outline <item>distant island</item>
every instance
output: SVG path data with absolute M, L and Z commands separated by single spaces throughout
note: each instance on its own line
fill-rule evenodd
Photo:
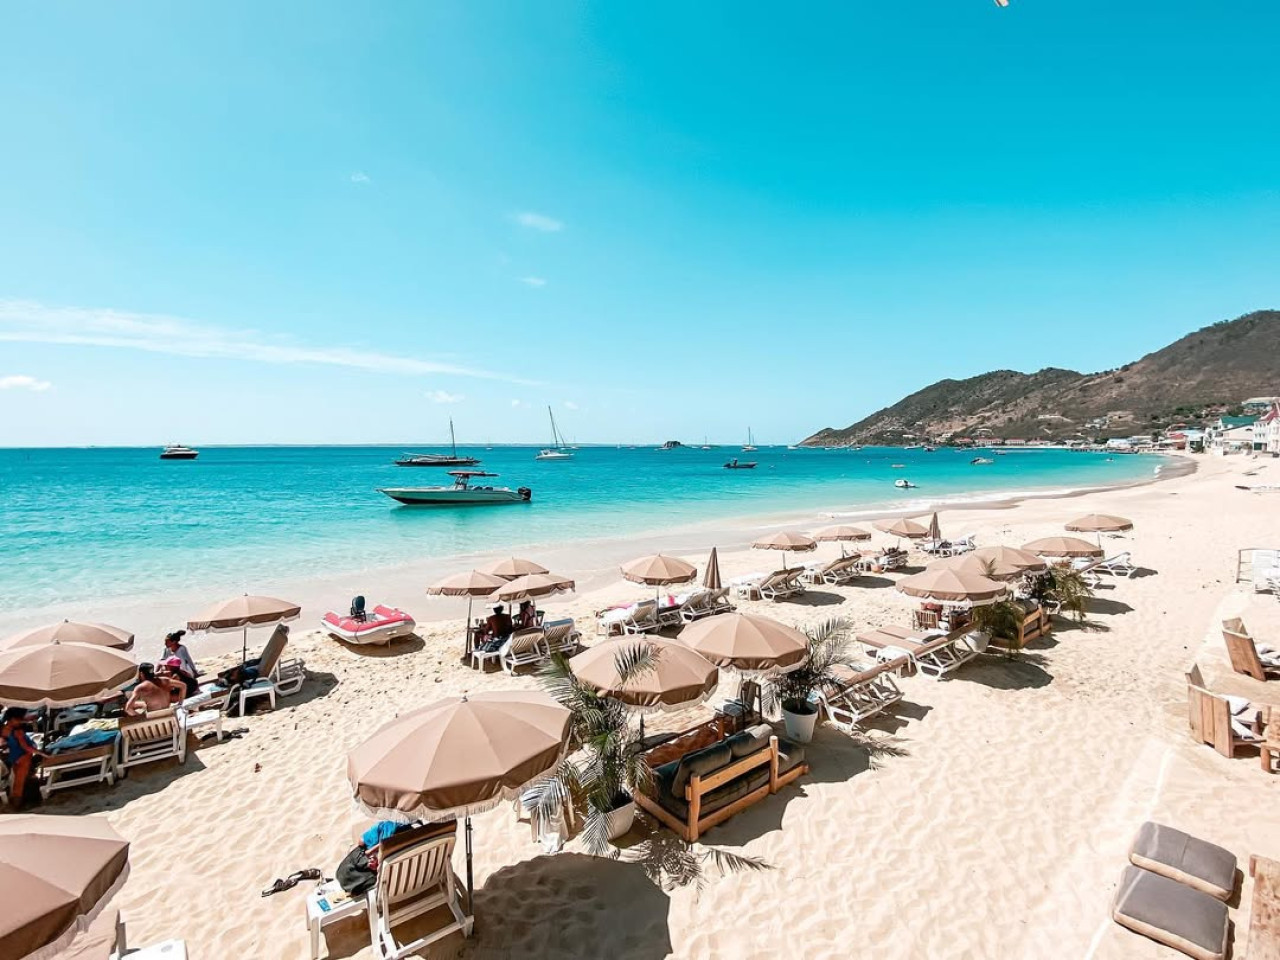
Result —
M 973 439 L 988 443 L 991 438 L 1052 441 L 1097 440 L 1158 432 L 1177 425 L 1195 426 L 1238 412 L 1243 398 L 1280 393 L 1280 310 L 1262 310 L 1205 327 L 1141 359 L 1104 372 L 1088 374 L 1050 367 L 1031 374 L 1002 369 L 963 380 L 943 379 L 843 429 L 826 427 L 801 442 L 801 446 L 826 447 L 859 444 L 947 443 Z

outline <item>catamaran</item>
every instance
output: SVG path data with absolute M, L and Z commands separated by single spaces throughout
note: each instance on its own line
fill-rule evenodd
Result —
M 744 452 L 749 452 L 756 451 L 757 448 L 754 443 L 754 440 L 751 428 L 749 426 L 748 431 L 748 439 L 746 444 L 742 446 L 741 450 Z
M 448 472 L 456 480 L 452 486 L 437 486 L 406 488 L 379 488 L 379 492 L 405 505 L 473 505 L 527 502 L 531 501 L 531 490 L 523 486 L 514 490 L 507 487 L 481 486 L 471 486 L 472 479 L 495 477 L 499 474 L 482 471 L 457 470 Z
M 553 446 L 549 448 L 544 448 L 535 456 L 535 460 L 544 461 L 573 459 L 573 454 L 568 448 L 558 430 L 551 407 L 547 407 L 553 434 Z
M 450 416 L 449 424 L 451 443 L 451 454 L 407 454 L 396 460 L 394 465 L 405 467 L 446 467 L 473 466 L 480 463 L 480 459 L 464 456 L 458 456 L 452 418 Z

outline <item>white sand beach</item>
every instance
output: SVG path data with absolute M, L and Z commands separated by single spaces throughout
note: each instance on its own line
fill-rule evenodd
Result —
M 1123 514 L 1136 524 L 1122 539 L 1102 539 L 1109 553 L 1130 550 L 1142 575 L 1107 582 L 1092 605 L 1089 630 L 1060 620 L 1051 636 L 1014 661 L 986 655 L 943 682 L 916 675 L 903 681 L 906 700 L 854 739 L 822 725 L 809 751 L 813 773 L 708 832 L 688 855 L 670 833 L 642 819 L 615 860 L 587 857 L 573 841 L 560 855 L 544 856 L 507 804 L 476 818 L 476 934 L 468 941 L 456 935 L 427 950 L 427 957 L 742 958 L 789 956 L 907 958 L 1156 958 L 1180 956 L 1111 923 L 1110 903 L 1137 825 L 1152 817 L 1231 849 L 1245 867 L 1251 852 L 1280 858 L 1280 780 L 1262 773 L 1252 752 L 1230 761 L 1187 736 L 1184 672 L 1197 661 L 1212 688 L 1280 704 L 1280 692 L 1231 672 L 1218 628 L 1223 617 L 1241 615 L 1259 637 L 1280 641 L 1280 602 L 1233 581 L 1237 548 L 1280 545 L 1280 492 L 1249 493 L 1233 488 L 1246 470 L 1261 470 L 1261 482 L 1280 482 L 1280 461 L 1201 457 L 1197 473 L 1154 484 L 1060 499 L 1031 499 L 1008 509 L 948 509 L 941 517 L 946 534 L 973 533 L 980 545 L 1013 544 L 1061 532 L 1064 520 L 1092 511 Z M 352 842 L 353 813 L 345 776 L 346 752 L 392 716 L 442 696 L 538 684 L 535 677 L 476 672 L 459 664 L 461 620 L 466 601 L 426 598 L 423 570 L 414 567 L 377 582 L 296 584 L 305 619 L 294 627 L 289 653 L 306 659 L 309 681 L 275 711 L 228 721 L 242 736 L 193 749 L 184 766 L 172 761 L 137 768 L 120 784 L 57 794 L 41 809 L 59 813 L 104 813 L 132 843 L 130 879 L 118 901 L 128 917 L 131 943 L 184 938 L 192 957 L 306 958 L 309 954 L 303 900 L 307 885 L 264 899 L 258 893 L 275 879 L 311 865 L 331 873 Z M 663 544 L 636 541 L 553 550 L 534 558 L 580 582 L 577 594 L 543 604 L 551 616 L 573 615 L 592 644 L 593 610 L 652 594 L 617 577 L 615 563 L 661 546 L 701 566 L 711 545 L 719 545 L 723 577 L 772 568 L 778 557 L 683 532 Z M 891 588 L 896 573 L 846 588 L 816 587 L 798 601 L 740 605 L 799 626 L 839 615 L 857 628 L 908 621 L 911 604 Z M 402 606 L 421 620 L 421 636 L 384 652 L 350 648 L 312 629 L 324 609 L 343 606 L 353 593 Z M 149 642 L 196 611 L 186 598 L 156 598 L 143 620 L 123 619 Z M 326 928 L 329 957 L 371 957 L 367 924 L 356 918 Z M 1249 878 L 1232 908 L 1236 956 L 1244 955 L 1250 896 Z M 708 852 L 717 849 L 755 859 L 760 869 L 722 874 Z M 206 667 L 233 643 L 193 637 L 188 645 Z M 677 729 L 703 718 L 696 712 L 663 715 L 650 728 Z

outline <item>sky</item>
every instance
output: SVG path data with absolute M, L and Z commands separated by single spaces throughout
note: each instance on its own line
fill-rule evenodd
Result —
M 573 442 L 743 441 L 791 443 L 824 426 L 844 426 L 938 379 L 994 369 L 1110 369 L 1216 320 L 1280 305 L 1280 73 L 1273 67 L 1280 8 L 1273 0 L 1069 0 L 930 0 L 784 5 L 714 0 L 691 3 L 448 2 L 50 2 L 7 5 L 0 58 L 0 445 L 429 442 L 445 436 L 452 416 L 461 442 L 549 442 L 548 406 Z

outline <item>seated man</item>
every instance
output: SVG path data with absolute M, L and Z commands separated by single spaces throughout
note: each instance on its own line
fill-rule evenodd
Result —
M 486 619 L 486 629 L 488 637 L 485 643 L 485 649 L 490 651 L 499 649 L 514 632 L 514 624 L 512 618 L 505 613 L 503 605 L 499 604 L 493 608 L 493 614 Z
M 153 665 L 149 663 L 139 664 L 139 682 L 133 689 L 125 706 L 125 714 L 133 716 L 166 710 L 184 697 L 186 688 L 182 683 L 170 677 L 157 675 Z

